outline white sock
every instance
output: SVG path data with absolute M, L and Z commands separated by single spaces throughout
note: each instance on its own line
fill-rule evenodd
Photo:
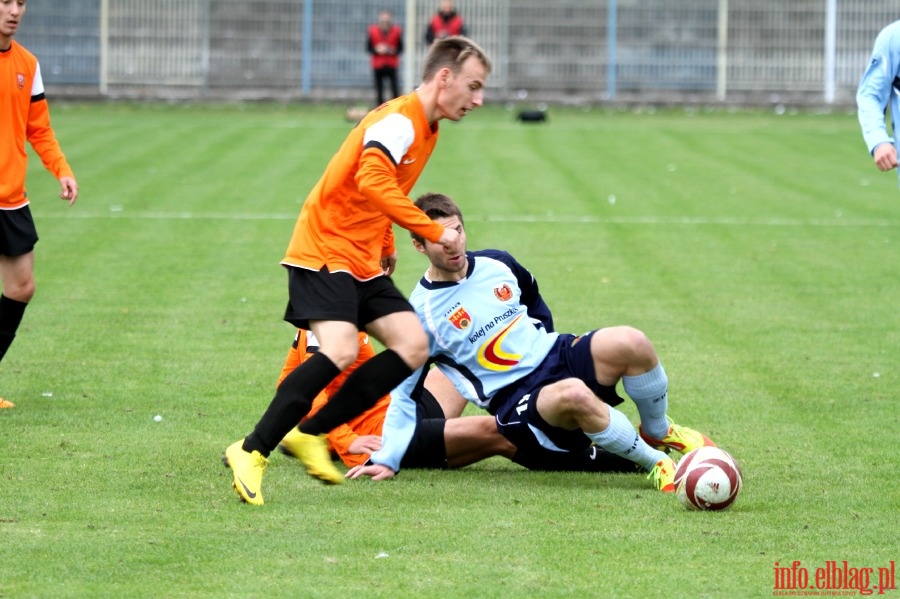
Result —
M 645 373 L 635 376 L 622 376 L 623 387 L 626 393 L 635 402 L 641 421 L 641 429 L 647 435 L 655 439 L 661 439 L 668 433 L 669 425 L 666 415 L 667 411 L 667 376 L 662 366 L 659 362 L 656 367 Z
M 667 457 L 664 453 L 649 446 L 640 438 L 626 415 L 610 406 L 609 411 L 610 422 L 608 427 L 602 431 L 592 433 L 585 431 L 586 435 L 598 446 L 610 452 L 639 464 L 649 471 L 661 460 Z

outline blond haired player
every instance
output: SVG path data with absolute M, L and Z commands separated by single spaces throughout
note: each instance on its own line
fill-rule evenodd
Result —
M 388 277 L 395 269 L 397 258 L 392 226 L 398 225 L 438 244 L 453 244 L 459 233 L 431 220 L 407 197 L 433 152 L 439 135 L 438 121 L 445 119 L 458 121 L 483 103 L 483 89 L 492 65 L 480 46 L 464 37 L 450 37 L 432 46 L 425 60 L 422 84 L 413 92 L 390 101 L 370 112 L 352 129 L 304 203 L 282 263 L 288 272 L 289 300 L 284 319 L 299 328 L 311 330 L 322 343 L 318 352 L 287 375 L 253 431 L 227 448 L 224 459 L 233 472 L 233 486 L 242 500 L 259 506 L 263 501 L 261 485 L 268 455 L 308 412 L 316 395 L 358 357 L 358 332 L 365 330 L 386 348 L 353 372 L 322 409 L 299 426 L 303 441 L 297 443 L 297 456 L 312 476 L 332 485 L 344 480 L 331 461 L 323 435 L 369 408 L 428 360 L 427 339 L 409 302 Z

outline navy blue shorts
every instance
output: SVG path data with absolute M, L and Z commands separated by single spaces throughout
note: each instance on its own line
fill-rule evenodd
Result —
M 23 255 L 32 251 L 38 240 L 36 229 L 29 207 L 25 206 L 11 210 L 0 210 L 0 255 L 12 257 Z
M 568 430 L 549 425 L 539 414 L 536 407 L 536 400 L 544 386 L 569 378 L 577 378 L 583 381 L 596 395 L 610 405 L 616 405 L 623 400 L 615 394 L 614 388 L 604 387 L 597 382 L 590 345 L 595 330 L 582 336 L 561 333 L 556 343 L 538 369 L 517 382 L 501 390 L 491 401 L 490 411 L 495 414 L 499 432 L 517 446 L 532 447 L 536 444 L 551 451 L 582 451 L 591 445 L 591 440 L 580 429 Z
M 299 328 L 310 329 L 309 322 L 316 320 L 353 322 L 361 331 L 369 323 L 383 316 L 394 313 L 413 310 L 412 306 L 387 276 L 380 276 L 367 281 L 359 281 L 346 272 L 331 273 L 325 268 L 319 271 L 287 266 L 289 297 L 284 320 Z

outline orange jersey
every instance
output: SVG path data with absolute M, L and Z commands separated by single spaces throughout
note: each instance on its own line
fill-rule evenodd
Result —
M 390 397 L 389 395 L 383 397 L 371 408 L 359 416 L 331 431 L 326 437 L 331 447 L 348 467 L 363 464 L 369 458 L 368 454 L 349 454 L 349 447 L 358 436 L 365 435 L 380 436 Z M 328 397 L 339 389 L 349 374 L 364 362 L 376 354 L 366 333 L 359 332 L 359 352 L 356 362 L 341 373 L 314 399 L 311 410 L 307 417 L 312 416 L 328 401 Z M 310 356 L 316 345 L 315 338 L 306 330 L 298 329 L 297 337 L 288 354 L 278 380 L 278 384 L 292 371 Z
M 436 243 L 443 233 L 443 226 L 434 222 L 415 206 L 408 196 L 430 157 L 438 137 L 438 125 L 429 125 L 419 96 L 414 92 L 386 103 L 367 114 L 350 133 L 307 198 L 301 210 L 282 264 L 319 271 L 326 265 L 330 272 L 347 272 L 362 282 L 382 275 L 381 259 L 395 252 L 392 222 Z
M 28 204 L 25 187 L 25 180 L 27 169 L 27 156 L 25 142 L 28 141 L 47 169 L 58 179 L 64 176 L 74 177 L 50 124 L 49 112 L 37 58 L 13 40 L 10 49 L 0 53 L 0 209 L 15 209 Z

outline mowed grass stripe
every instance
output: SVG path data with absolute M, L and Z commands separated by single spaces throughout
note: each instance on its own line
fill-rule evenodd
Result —
M 17 558 L 0 562 L 0 594 L 23 596 L 244 597 L 248 596 L 491 597 L 641 596 L 753 597 L 772 594 L 774 562 L 816 568 L 833 559 L 859 567 L 887 567 L 900 548 L 892 523 L 900 497 L 890 477 L 899 464 L 887 441 L 898 423 L 895 409 L 900 322 L 896 313 L 899 209 L 896 173 L 880 175 L 866 156 L 853 115 L 591 110 L 553 108 L 547 124 L 529 127 L 513 121 L 513 112 L 490 106 L 443 128 L 441 142 L 415 191 L 446 191 L 465 207 L 470 246 L 507 248 L 537 276 L 560 330 L 578 333 L 597 326 L 632 324 L 649 333 L 669 374 L 671 415 L 710 434 L 742 463 L 747 486 L 732 510 L 719 514 L 686 512 L 673 498 L 660 497 L 640 475 L 533 473 L 497 457 L 461 471 L 404 471 L 391 483 L 354 482 L 328 489 L 305 476 L 297 464 L 275 454 L 265 479 L 266 507 L 255 510 L 239 504 L 219 459 L 226 445 L 249 431 L 267 405 L 293 331 L 281 319 L 287 294 L 280 259 L 302 200 L 350 126 L 340 105 L 109 105 L 55 105 L 54 122 L 82 186 L 82 197 L 72 210 L 56 198 L 55 181 L 32 159 L 29 185 L 38 231 L 38 294 L 26 314 L 22 332 L 0 368 L 0 393 L 19 405 L 0 416 L 0 531 Z M 426 266 L 399 229 L 397 286 L 409 292 Z M 621 409 L 637 424 L 636 409 L 627 401 Z

